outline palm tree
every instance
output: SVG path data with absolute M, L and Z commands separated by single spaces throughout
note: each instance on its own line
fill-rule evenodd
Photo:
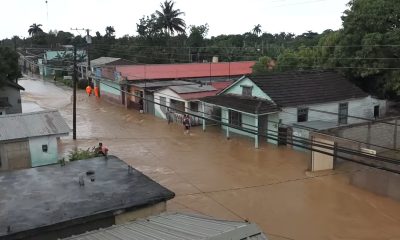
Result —
M 34 23 L 35 24 L 32 24 L 28 30 L 29 35 L 33 37 L 34 36 L 39 35 L 37 34 L 43 33 L 43 30 L 41 28 L 42 24 L 38 24 Z
M 112 37 L 114 35 L 115 31 L 114 27 L 112 26 L 107 26 L 105 30 L 106 30 L 106 32 L 105 36 L 108 37 Z
M 181 12 L 180 9 L 174 9 L 174 4 L 175 4 L 172 0 L 168 1 L 166 0 L 165 2 L 160 4 L 161 8 L 161 11 L 156 10 L 156 12 L 161 28 L 165 30 L 165 31 L 168 35 L 172 35 L 175 33 L 173 32 L 184 33 L 185 31 L 186 25 L 184 20 L 181 18 L 179 18 L 180 15 L 184 15 L 184 12 Z
M 253 31 L 253 34 L 256 34 L 258 36 L 261 32 L 261 26 L 262 25 L 259 24 L 255 25 L 252 31 Z

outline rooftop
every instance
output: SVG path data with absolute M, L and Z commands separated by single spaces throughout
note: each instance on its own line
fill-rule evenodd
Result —
M 16 89 L 21 90 L 25 90 L 22 86 L 17 83 L 13 81 L 9 80 L 10 81 L 6 81 L 7 85 Z
M 252 114 L 257 114 L 255 113 L 262 114 L 271 113 L 279 111 L 278 106 L 271 102 L 267 100 L 262 99 L 253 97 L 246 97 L 230 94 L 224 95 L 219 95 L 202 98 L 201 101 L 215 105 L 222 106 L 232 109 Z
M 31 137 L 36 137 L 54 135 L 66 135 L 70 133 L 70 129 L 64 119 L 57 110 L 50 110 L 44 111 L 37 112 L 16 114 L 12 114 L 0 116 L 0 141 L 28 138 Z
M 194 93 L 203 92 L 216 91 L 217 89 L 210 85 L 202 85 L 196 84 L 193 84 L 189 85 L 173 86 L 169 86 L 170 89 L 179 94 Z
M 129 172 L 127 164 L 115 157 L 109 155 L 108 160 L 101 158 L 96 158 L 68 163 L 64 166 L 54 165 L 37 168 L 5 172 L 0 175 L 0 239 L 5 236 L 11 237 L 15 234 L 29 234 L 35 231 L 45 231 L 60 228 L 64 226 L 73 226 L 94 216 L 99 219 L 115 215 L 115 212 L 121 212 L 154 204 L 174 198 L 174 193 L 165 188 L 135 169 Z M 90 170 L 94 171 L 95 181 L 91 182 L 85 173 Z M 78 182 L 81 175 L 86 183 L 81 187 Z M 8 226 L 12 232 L 7 232 Z
M 158 64 L 138 65 L 118 66 L 116 70 L 121 73 L 121 76 L 125 77 L 129 80 L 140 80 L 147 79 L 151 80 L 174 79 L 197 78 L 208 77 L 239 76 L 253 73 L 252 72 L 252 66 L 256 63 L 253 61 L 243 61 L 241 62 L 229 62 L 207 63 L 196 63 L 174 64 Z
M 147 219 L 139 220 L 125 224 L 116 226 L 87 233 L 77 236 L 65 239 L 66 240 L 130 240 L 134 239 L 147 240 L 159 239 L 178 240 L 239 240 L 243 239 L 254 240 L 265 240 L 267 239 L 263 232 L 254 224 L 246 222 L 241 222 L 218 220 L 203 216 L 177 213 L 172 213 L 151 217 Z
M 279 106 L 286 107 L 330 102 L 339 101 L 357 98 L 362 98 L 368 96 L 368 95 L 341 75 L 335 72 L 321 71 L 296 71 L 298 72 L 274 73 L 262 76 L 250 76 L 249 78 L 259 87 Z
M 164 80 L 165 81 L 127 81 L 128 85 L 133 86 L 140 88 L 153 89 L 157 89 L 170 86 L 189 85 L 194 84 L 191 82 L 179 80 L 172 80 L 168 81 Z

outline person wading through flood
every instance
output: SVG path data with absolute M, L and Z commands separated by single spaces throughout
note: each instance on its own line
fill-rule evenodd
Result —
M 86 92 L 88 95 L 90 97 L 92 93 L 92 89 L 90 85 L 89 84 L 86 88 Z
M 166 116 L 168 123 L 169 125 L 172 121 L 172 113 L 169 107 L 168 109 L 167 107 Z
M 96 97 L 99 98 L 99 90 L 98 86 L 95 86 L 94 88 L 94 92 Z
M 107 147 L 102 144 L 102 142 L 100 142 L 97 149 L 97 153 L 100 155 L 106 156 L 107 158 L 108 152 L 109 151 Z
M 190 132 L 190 119 L 188 114 L 185 114 L 183 119 L 183 123 L 185 130 L 185 134 L 189 134 Z

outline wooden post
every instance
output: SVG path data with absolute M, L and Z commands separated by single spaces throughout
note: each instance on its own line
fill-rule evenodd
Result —
M 399 120 L 395 119 L 394 133 L 393 140 L 393 148 L 396 149 L 397 149 L 397 125 L 398 121 Z
M 371 138 L 371 122 L 368 123 L 367 138 L 367 148 L 370 148 Z
M 206 103 L 202 102 L 202 118 L 203 116 L 202 123 L 202 128 L 204 132 L 206 128 L 205 115 L 205 104 Z
M 256 131 L 255 136 L 255 148 L 258 149 L 259 147 L 259 142 L 258 129 L 259 131 L 258 124 L 258 115 L 255 115 L 255 127 L 258 128 L 254 131 Z

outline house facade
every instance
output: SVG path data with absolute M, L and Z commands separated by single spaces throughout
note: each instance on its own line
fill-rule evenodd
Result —
M 21 96 L 20 92 L 21 90 L 25 90 L 23 87 L 16 83 L 12 81 L 6 81 L 3 87 L 0 87 L 0 115 L 22 113 Z
M 219 90 L 211 85 L 207 85 L 189 84 L 191 85 L 169 86 L 154 92 L 155 110 L 155 116 L 165 119 L 169 117 L 171 121 L 175 122 L 182 123 L 184 115 L 186 113 L 190 114 L 191 126 L 201 125 L 201 118 L 194 116 L 195 115 L 201 116 L 200 112 L 203 112 L 202 106 L 199 100 L 202 98 L 209 96 L 213 96 L 217 94 Z M 211 112 L 211 108 L 206 108 L 208 109 L 204 109 L 205 112 Z
M 66 136 L 70 133 L 70 128 L 57 110 L 45 111 L 22 114 L 13 114 L 0 116 L 0 170 L 10 170 L 34 167 L 58 163 L 58 139 L 62 136 Z
M 307 138 L 308 131 L 299 124 L 306 122 L 311 126 L 315 124 L 326 124 L 332 126 L 347 125 L 381 117 L 385 115 L 386 109 L 386 101 L 377 99 L 370 96 L 338 74 L 331 72 L 293 72 L 289 73 L 276 73 L 265 76 L 245 76 L 234 83 L 217 96 L 201 100 L 206 105 L 220 106 L 221 110 L 221 118 L 224 123 L 239 127 L 230 131 L 259 139 L 253 131 L 257 129 L 257 133 L 266 136 L 268 143 L 283 145 L 294 139 Z M 242 110 L 223 100 L 228 97 L 246 110 L 250 108 L 244 102 L 261 100 L 266 101 L 276 106 L 277 112 L 271 112 L 261 119 Z M 250 131 L 244 131 L 240 128 L 244 128 Z

